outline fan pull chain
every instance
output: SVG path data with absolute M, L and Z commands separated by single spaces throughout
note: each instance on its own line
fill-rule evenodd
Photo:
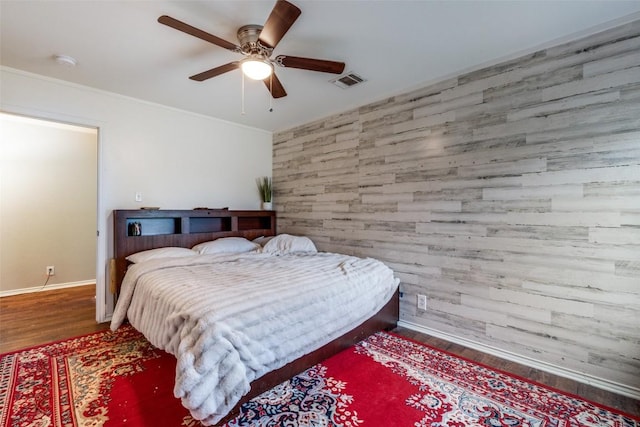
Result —
M 272 93 L 273 87 L 273 71 L 270 75 L 270 80 L 269 99 L 269 112 L 273 112 L 273 107 L 272 103 L 273 99 L 273 91 Z
M 245 90 L 245 78 L 244 73 L 240 73 L 242 74 L 242 78 L 241 91 L 242 92 L 241 97 L 241 114 L 244 115 L 245 115 L 245 104 L 244 100 Z

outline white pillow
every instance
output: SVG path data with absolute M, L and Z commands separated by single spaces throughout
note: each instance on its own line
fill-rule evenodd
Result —
M 270 253 L 275 255 L 293 253 L 317 253 L 317 250 L 314 244 L 308 237 L 302 236 L 295 236 L 287 234 L 280 234 L 269 240 L 262 249 L 262 253 Z
M 138 252 L 126 257 L 126 260 L 133 263 L 138 263 L 152 259 L 165 258 L 195 256 L 199 254 L 191 249 L 180 247 L 164 247 Z
M 262 247 L 257 243 L 252 242 L 242 237 L 228 237 L 226 238 L 220 238 L 215 240 L 202 243 L 195 246 L 191 249 L 201 254 L 230 253 L 242 253 L 256 251 Z

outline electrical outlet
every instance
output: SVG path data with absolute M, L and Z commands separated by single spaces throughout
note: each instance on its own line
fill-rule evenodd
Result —
M 46 269 L 46 274 L 47 276 L 51 276 L 55 275 L 55 266 L 47 266 Z
M 138 202 L 142 202 L 142 193 L 140 192 L 136 192 L 135 195 L 135 201 Z
M 426 310 L 427 308 L 427 299 L 426 295 L 418 294 L 417 297 L 417 308 L 421 310 Z

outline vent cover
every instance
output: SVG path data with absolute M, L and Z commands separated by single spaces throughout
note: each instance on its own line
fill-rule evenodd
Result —
M 365 82 L 366 80 L 360 76 L 352 72 L 350 72 L 347 74 L 334 79 L 330 80 L 330 82 L 343 89 L 349 88 L 361 83 Z

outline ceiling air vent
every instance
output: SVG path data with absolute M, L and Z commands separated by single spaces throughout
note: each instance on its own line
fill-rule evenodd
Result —
M 349 88 L 366 81 L 365 79 L 358 75 L 352 72 L 332 80 L 330 82 L 343 89 Z

